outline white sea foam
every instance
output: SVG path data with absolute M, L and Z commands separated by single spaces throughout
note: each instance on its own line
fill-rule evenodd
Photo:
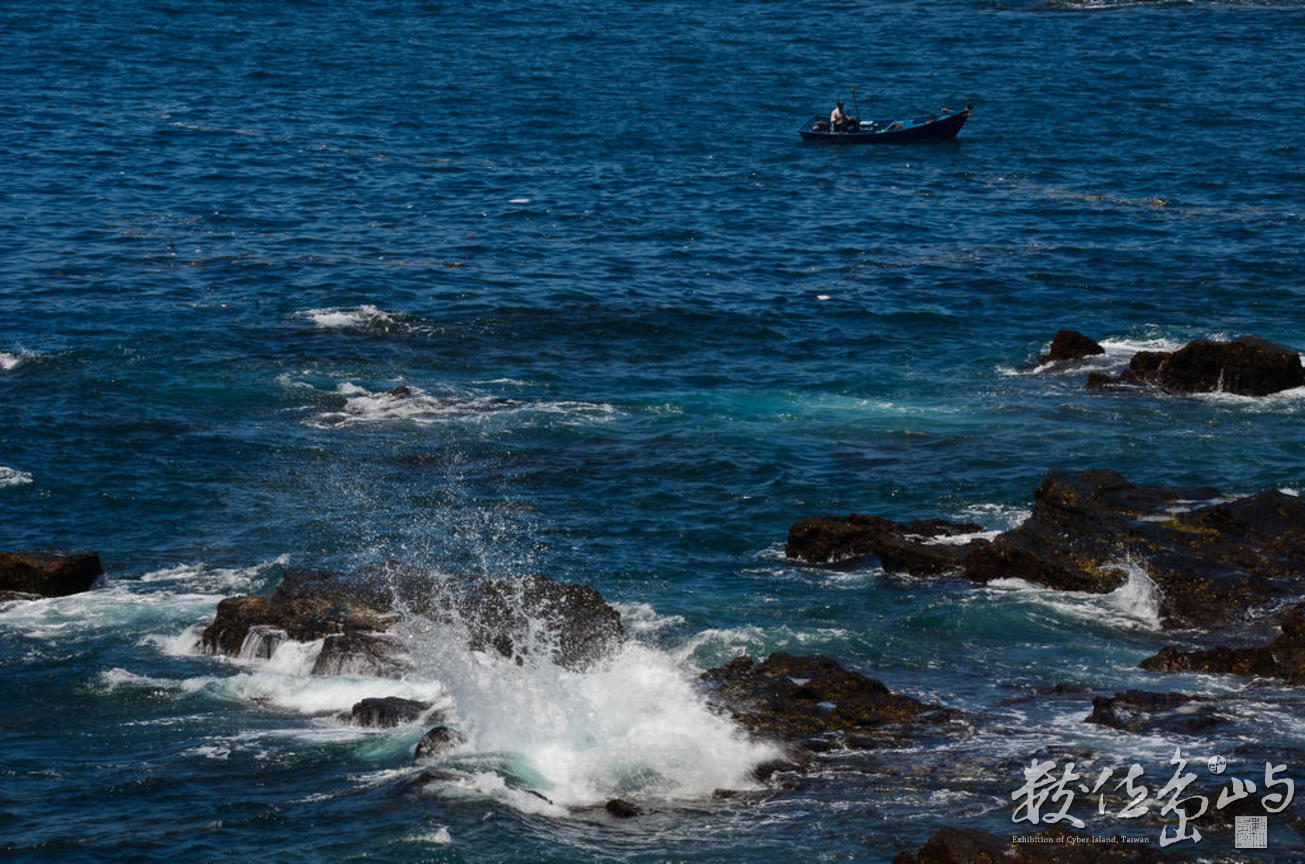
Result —
M 301 667 L 289 673 L 270 668 L 219 678 L 191 679 L 195 683 L 218 695 L 240 701 L 264 705 L 291 712 L 308 715 L 336 714 L 348 712 L 354 704 L 366 698 L 397 697 L 446 705 L 450 703 L 438 681 L 422 682 L 348 676 L 311 676 Z M 283 661 L 286 667 L 294 666 L 297 658 L 292 656 Z
M 432 832 L 418 835 L 412 838 L 413 842 L 426 843 L 438 845 L 445 845 L 450 844 L 454 841 L 446 825 L 439 828 Z
M 15 369 L 37 355 L 24 351 L 18 353 L 0 352 L 0 371 L 8 372 Z
M 349 382 L 338 384 L 334 394 L 345 399 L 342 408 L 317 413 L 306 422 L 317 428 L 336 428 L 356 425 L 404 422 L 426 425 L 451 422 L 483 422 L 502 417 L 520 417 L 535 422 L 571 424 L 607 421 L 617 414 L 617 409 L 608 404 L 577 401 L 531 401 L 481 394 L 449 391 L 435 394 L 418 387 L 400 387 L 389 390 L 372 391 Z
M 492 771 L 482 771 L 452 776 L 435 787 L 441 794 L 463 798 L 488 798 L 511 807 L 524 814 L 545 816 L 553 818 L 563 818 L 571 815 L 569 810 L 548 798 L 509 783 L 502 774 Z
M 325 329 L 355 328 L 394 323 L 394 319 L 392 315 L 371 304 L 364 304 L 354 307 L 336 307 L 307 310 L 300 315 L 312 321 L 316 326 Z
M 354 704 L 365 698 L 397 697 L 432 703 L 432 711 L 451 708 L 452 703 L 439 681 L 406 681 L 356 676 L 312 676 L 304 666 L 302 653 L 292 651 L 270 663 L 225 676 L 199 676 L 182 679 L 145 676 L 117 667 L 101 672 L 98 678 L 100 686 L 109 692 L 124 688 L 188 695 L 203 692 L 218 700 L 254 704 L 302 715 L 336 715 L 348 713 Z M 283 729 L 284 735 L 341 738 L 341 731 L 333 728 Z M 342 741 L 356 736 L 352 731 L 345 731 Z
M 637 634 L 647 634 L 684 624 L 686 620 L 680 615 L 661 615 L 648 603 L 613 603 L 612 605 L 620 614 L 622 624 L 627 631 Z
M 1224 408 L 1234 409 L 1247 414 L 1298 413 L 1305 408 L 1305 387 L 1298 387 L 1262 396 L 1244 395 L 1219 391 L 1188 394 L 1190 397 L 1214 404 Z
M 730 628 L 707 628 L 693 635 L 672 651 L 673 655 L 682 662 L 697 660 L 712 664 L 725 661 L 740 654 L 746 654 L 760 659 L 775 651 L 790 651 L 812 645 L 835 644 L 845 641 L 849 635 L 848 630 L 837 628 L 818 628 L 811 630 L 796 630 L 789 627 L 764 628 L 752 625 Z
M 1123 571 L 1127 578 L 1121 586 L 1105 594 L 1051 589 L 1014 578 L 994 580 L 986 584 L 990 590 L 1015 593 L 1022 599 L 1031 600 L 1067 617 L 1099 623 L 1103 622 L 1122 629 L 1137 629 L 1156 630 L 1160 629 L 1160 608 L 1163 596 L 1159 588 L 1140 564 L 1126 560 L 1109 565 L 1105 568 Z
M 28 638 L 67 640 L 71 638 L 91 637 L 107 630 L 141 637 L 182 624 L 186 626 L 207 616 L 211 618 L 215 602 L 213 595 L 158 592 L 140 592 L 127 583 L 112 583 L 70 596 L 37 600 L 14 605 L 0 613 L 0 625 L 24 633 Z
M 0 466 L 0 488 L 30 484 L 34 482 L 33 476 L 29 473 L 4 466 Z
M 1008 530 L 1017 527 L 1025 521 L 1032 515 L 1032 511 L 1026 507 L 997 503 L 985 503 L 968 506 L 961 511 L 959 518 Z
M 200 652 L 202 638 L 202 632 L 208 622 L 200 622 L 192 625 L 176 635 L 150 634 L 143 639 L 143 644 L 152 646 L 160 653 L 166 656 L 177 657 L 186 657 Z
M 949 535 L 941 535 L 926 537 L 907 534 L 905 538 L 930 545 L 958 545 L 963 546 L 975 540 L 982 540 L 991 541 L 1003 532 L 1003 528 L 991 530 Z
M 235 568 L 212 567 L 202 563 L 192 564 L 181 564 L 147 573 L 139 577 L 139 581 L 154 587 L 173 589 L 185 589 L 187 593 L 209 593 L 220 596 L 254 590 L 266 565 Z M 282 556 L 270 563 L 284 565 L 289 563 L 289 556 Z

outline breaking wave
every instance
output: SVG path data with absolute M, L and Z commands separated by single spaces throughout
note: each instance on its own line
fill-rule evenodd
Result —
M 33 476 L 29 473 L 4 466 L 0 466 L 0 488 L 30 484 L 34 482 Z
M 396 322 L 394 316 L 370 304 L 364 304 L 354 307 L 334 307 L 308 310 L 299 314 L 320 328 L 329 329 L 369 328 L 392 325 Z
M 579 401 L 525 400 L 491 395 L 449 391 L 433 393 L 418 387 L 401 386 L 386 390 L 371 390 L 352 383 L 340 383 L 329 397 L 336 405 L 313 415 L 305 422 L 310 426 L 327 429 L 369 424 L 404 422 L 427 425 L 451 422 L 475 422 L 505 417 L 524 418 L 531 422 L 569 424 L 607 421 L 619 412 L 610 404 Z

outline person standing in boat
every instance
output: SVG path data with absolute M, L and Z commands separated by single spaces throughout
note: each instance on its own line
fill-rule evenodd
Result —
M 846 114 L 844 110 L 844 102 L 840 99 L 830 114 L 830 129 L 834 132 L 846 132 L 852 127 L 855 121 Z

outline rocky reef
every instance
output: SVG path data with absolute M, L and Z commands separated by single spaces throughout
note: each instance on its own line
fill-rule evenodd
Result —
M 700 679 L 712 687 L 711 700 L 731 715 L 742 726 L 759 735 L 811 749 L 826 749 L 832 737 L 836 743 L 860 748 L 899 743 L 905 735 L 922 725 L 936 726 L 959 717 L 959 712 L 890 692 L 882 682 L 841 667 L 834 659 L 821 655 L 798 655 L 776 652 L 760 663 L 743 654 L 702 674 Z
M 1108 593 L 1129 580 L 1128 563 L 1144 571 L 1159 590 L 1159 611 L 1164 627 L 1236 626 L 1247 611 L 1305 591 L 1305 501 L 1272 488 L 1244 498 L 1228 499 L 1212 487 L 1165 487 L 1131 483 L 1113 470 L 1078 471 L 1049 471 L 1034 494 L 1033 514 L 1020 525 L 990 540 L 972 539 L 962 545 L 946 541 L 978 527 L 937 521 L 900 523 L 865 515 L 805 517 L 792 524 L 786 548 L 790 558 L 816 563 L 876 555 L 887 571 L 904 571 L 916 576 L 948 575 L 979 583 L 1012 578 L 1060 590 Z
M 851 514 L 844 516 L 804 517 L 790 527 L 786 547 L 788 557 L 816 563 L 835 563 L 873 555 L 879 558 L 886 570 L 906 572 L 918 576 L 936 575 L 954 570 L 962 565 L 968 552 L 983 542 L 979 540 L 957 543 L 944 541 L 982 532 L 982 527 L 973 523 L 957 523 L 934 519 L 901 523 L 873 515 Z
M 1195 734 L 1209 729 L 1220 723 L 1220 717 L 1214 704 L 1209 699 L 1176 692 L 1160 693 L 1133 689 L 1108 696 L 1093 697 L 1092 713 L 1086 718 L 1086 722 L 1131 732 Z

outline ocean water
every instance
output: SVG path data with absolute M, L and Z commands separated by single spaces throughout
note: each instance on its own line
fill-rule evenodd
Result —
M 797 565 L 782 554 L 787 525 L 809 512 L 964 518 L 995 532 L 1020 523 L 1046 470 L 1110 467 L 1141 483 L 1214 485 L 1230 495 L 1305 487 L 1304 390 L 1261 399 L 1089 393 L 1084 374 L 1031 371 L 1058 327 L 1082 329 L 1109 349 L 1091 368 L 1121 367 L 1133 351 L 1248 333 L 1305 348 L 1304 7 L 1295 2 L 888 0 L 791 4 L 760 0 L 455 4 L 442 2 L 10 2 L 0 17 L 0 548 L 94 548 L 108 571 L 97 591 L 0 609 L 0 851 L 19 861 L 879 861 L 918 847 L 943 824 L 1014 833 L 1011 799 L 1029 759 L 1089 751 L 1143 764 L 1157 787 L 1175 746 L 1253 777 L 1245 746 L 1279 747 L 1305 777 L 1305 726 L 1298 694 L 1237 679 L 1150 675 L 1133 667 L 1164 643 L 1143 562 L 1121 562 L 1130 583 L 1105 597 L 886 576 L 874 563 L 830 569 Z M 391 558 L 447 574 L 511 578 L 534 572 L 598 588 L 636 638 L 612 663 L 588 673 L 498 665 L 442 640 L 415 617 L 400 624 L 417 668 L 403 681 L 307 676 L 315 647 L 290 645 L 267 661 L 204 657 L 196 636 L 223 596 L 270 589 L 285 566 L 353 568 Z M 748 789 L 751 766 L 774 754 L 704 707 L 694 676 L 733 655 L 820 651 L 905 693 L 985 717 L 972 734 L 931 749 L 834 758 L 797 786 L 718 800 L 715 788 Z M 795 130 L 838 98 L 883 119 L 972 103 L 975 113 L 957 141 L 902 147 L 805 146 Z M 1207 736 L 1132 735 L 1085 724 L 1092 696 L 1133 687 L 1227 696 L 1231 722 Z M 421 725 L 363 731 L 334 719 L 359 697 L 426 698 L 453 712 L 470 737 L 439 783 L 404 793 Z M 1296 860 L 1303 841 L 1284 821 L 1272 821 L 1268 849 L 1239 855 Z M 649 812 L 621 823 L 592 808 L 619 794 Z M 1233 854 L 1225 835 L 1176 847 L 1186 854 Z M 1133 826 L 1103 817 L 1087 829 L 1110 834 Z

